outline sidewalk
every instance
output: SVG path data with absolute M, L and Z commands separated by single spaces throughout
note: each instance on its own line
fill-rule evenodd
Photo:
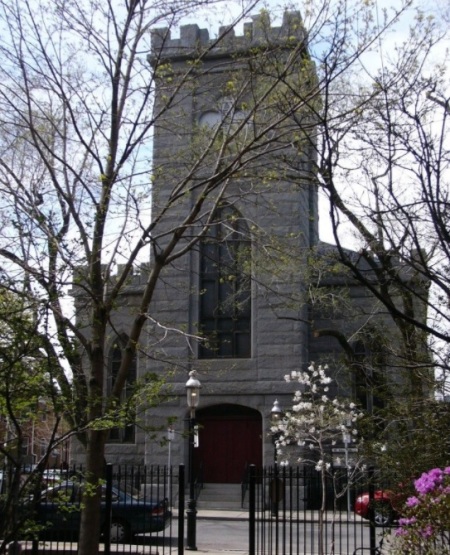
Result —
M 225 520 L 229 521 L 240 520 L 248 520 L 249 516 L 248 509 L 236 510 L 224 510 L 216 509 L 218 510 L 202 509 L 201 508 L 197 510 L 197 519 L 212 520 Z
M 201 521 L 218 521 L 229 522 L 248 521 L 249 515 L 248 509 L 236 510 L 223 510 L 219 509 L 215 510 L 198 508 L 196 517 L 197 526 L 201 526 Z M 200 531 L 197 540 L 197 553 L 204 555 L 249 555 L 248 544 L 248 540 L 242 547 L 242 549 L 230 547 L 222 546 L 220 540 L 214 547 L 210 543 L 206 545 L 202 545 Z M 186 555 L 192 552 L 185 548 L 185 555 Z M 174 517 L 177 516 L 177 511 L 173 511 Z
M 213 549 L 198 547 L 196 552 L 198 553 L 202 553 L 210 555 L 226 555 L 230 554 L 235 555 L 249 555 L 249 553 L 248 549 L 246 550 L 242 550 L 242 551 L 234 549 L 228 549 L 224 548 L 223 550 L 218 549 Z M 190 551 L 185 548 L 185 552 L 190 553 Z M 162 555 L 160 552 L 158 555 Z
M 197 509 L 197 520 L 222 520 L 226 521 L 241 520 L 248 520 L 249 516 L 248 509 L 236 510 L 221 510 L 201 509 Z M 329 522 L 356 523 L 363 523 L 367 521 L 354 513 L 350 513 L 350 517 L 347 521 L 347 512 L 338 512 L 334 513 L 327 511 L 324 516 L 324 521 Z M 292 519 L 292 522 L 319 522 L 319 510 L 308 510 L 306 511 L 295 511 L 298 518 Z M 264 516 L 265 521 L 275 521 L 276 517 L 271 515 L 270 511 L 265 511 Z M 173 508 L 172 513 L 174 518 L 178 517 L 178 510 Z M 278 517 L 282 521 L 282 511 L 280 509 Z M 259 512 L 256 520 L 262 519 Z

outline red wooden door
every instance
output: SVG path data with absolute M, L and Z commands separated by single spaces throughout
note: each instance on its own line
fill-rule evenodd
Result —
M 202 464 L 204 482 L 215 483 L 241 483 L 246 465 L 253 464 L 260 467 L 262 463 L 262 423 L 260 415 L 255 411 L 249 412 L 243 407 L 229 406 L 229 411 L 222 412 L 218 411 L 205 412 L 198 416 L 199 432 L 199 447 L 194 449 L 194 465 L 197 469 Z

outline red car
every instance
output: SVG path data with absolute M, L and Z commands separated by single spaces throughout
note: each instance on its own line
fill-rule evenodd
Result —
M 368 519 L 372 518 L 375 525 L 384 527 L 389 526 L 393 523 L 393 521 L 398 519 L 399 514 L 398 509 L 402 505 L 405 498 L 404 494 L 395 493 L 389 490 L 376 490 L 374 493 L 372 510 L 373 508 L 372 516 L 370 513 L 370 500 L 368 492 L 363 493 L 356 498 L 354 510 L 355 513 L 363 518 Z

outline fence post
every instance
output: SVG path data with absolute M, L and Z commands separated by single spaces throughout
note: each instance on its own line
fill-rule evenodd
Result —
M 113 468 L 111 463 L 106 464 L 106 488 L 105 495 L 106 493 L 105 506 L 105 514 L 106 512 L 104 535 L 104 555 L 110 555 L 111 551 L 111 532 L 112 510 L 112 482 Z
M 185 507 L 185 469 L 183 463 L 179 467 L 178 500 L 178 555 L 184 555 L 184 529 Z
M 279 551 L 279 498 L 280 494 L 279 471 L 277 461 L 275 461 L 274 464 L 274 491 L 275 495 L 274 496 L 272 508 L 272 513 L 275 517 L 275 555 L 278 555 Z
M 375 555 L 377 551 L 376 550 L 376 536 L 374 518 L 374 495 L 375 491 L 374 478 L 374 468 L 370 467 L 368 470 L 369 484 L 369 524 L 369 539 L 370 551 L 371 555 Z
M 250 465 L 249 468 L 249 555 L 255 555 L 256 553 L 255 546 L 256 548 L 255 538 L 256 532 L 255 527 L 256 529 L 256 469 L 255 465 Z

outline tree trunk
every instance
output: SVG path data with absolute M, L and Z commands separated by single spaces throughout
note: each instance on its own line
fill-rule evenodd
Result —
M 321 487 L 322 491 L 321 506 L 319 513 L 319 546 L 318 544 L 319 551 L 319 555 L 324 555 L 325 551 L 325 532 L 324 528 L 326 505 L 327 501 L 326 490 L 326 475 L 324 454 L 325 453 L 321 452 L 323 465 L 321 469 Z
M 88 437 L 86 455 L 86 474 L 85 479 L 86 487 L 82 499 L 83 507 L 81 515 L 81 523 L 78 555 L 93 555 L 98 553 L 98 547 L 100 536 L 101 515 L 100 510 L 101 492 L 100 481 L 104 476 L 104 454 L 106 433 L 102 430 L 89 430 Z

